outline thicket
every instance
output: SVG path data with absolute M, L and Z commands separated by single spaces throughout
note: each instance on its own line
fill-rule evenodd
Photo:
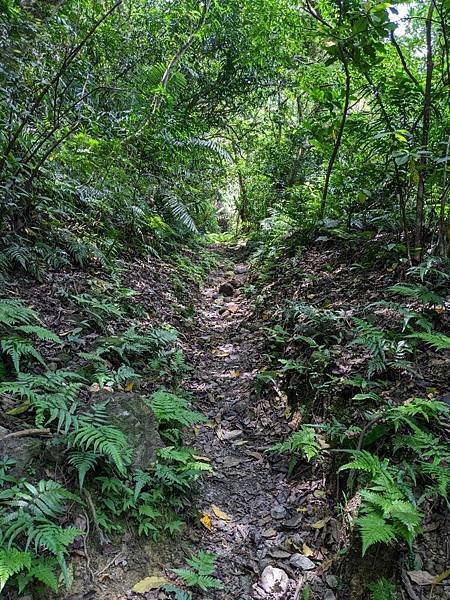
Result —
M 449 0 L 422 2 L 241 0 L 109 1 L 73 0 L 50 2 L 0 0 L 0 280 L 5 290 L 0 301 L 0 381 L 3 409 L 37 430 L 49 430 L 52 443 L 61 445 L 73 472 L 70 490 L 53 480 L 16 478 L 9 458 L 2 462 L 0 582 L 23 590 L 37 580 L 55 590 L 60 569 L 65 577 L 67 548 L 80 533 L 65 520 L 66 505 L 93 507 L 101 536 L 117 531 L 124 513 L 130 514 L 142 535 L 179 531 L 181 508 L 195 481 L 208 466 L 182 445 L 181 429 L 200 420 L 179 384 L 186 368 L 172 328 L 139 326 L 145 313 L 122 277 L 125 261 L 149 255 L 171 260 L 173 285 L 182 291 L 188 280 L 199 282 L 204 271 L 183 256 L 183 246 L 204 257 L 197 234 L 234 228 L 253 236 L 263 275 L 271 278 L 277 265 L 312 240 L 332 240 L 336 245 L 366 244 L 372 261 L 400 273 L 385 308 L 397 315 L 398 325 L 391 329 L 376 321 L 377 306 L 349 318 L 334 311 L 304 304 L 292 305 L 270 336 L 283 345 L 293 333 L 301 358 L 281 355 L 281 377 L 294 373 L 304 378 L 314 403 L 335 383 L 328 371 L 336 344 L 345 340 L 365 353 L 368 364 L 344 385 L 358 391 L 352 401 L 363 403 L 365 418 L 355 432 L 346 417 L 320 426 L 306 424 L 277 451 L 302 452 L 310 461 L 318 454 L 323 434 L 345 458 L 336 466 L 351 473 L 351 485 L 358 479 L 362 507 L 357 521 L 365 550 L 375 543 L 402 539 L 411 544 L 421 525 L 414 478 L 423 480 L 422 494 L 448 494 L 448 450 L 437 431 L 448 410 L 437 398 L 418 397 L 403 403 L 390 402 L 380 391 L 377 378 L 409 371 L 417 349 L 448 350 L 444 319 L 448 269 L 450 107 Z M 147 471 L 135 471 L 127 438 L 108 420 L 106 406 L 84 402 L 89 386 L 127 390 L 151 374 L 166 386 L 146 398 L 167 444 Z M 106 288 L 66 294 L 66 300 L 84 316 L 81 324 L 64 339 L 42 323 L 38 314 L 10 293 L 16 275 L 47 281 L 56 273 L 74 274 L 80 270 L 104 276 Z M 46 357 L 57 347 L 81 358 L 83 364 L 55 370 Z M 212 575 L 213 559 L 204 556 L 193 561 L 186 579 Z M 94 332 L 95 343 L 83 352 L 83 341 Z M 380 582 L 381 595 L 390 583 Z

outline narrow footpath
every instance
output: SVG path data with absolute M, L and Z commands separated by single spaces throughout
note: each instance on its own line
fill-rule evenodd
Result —
M 320 543 L 320 529 L 311 529 L 310 518 L 316 521 L 315 513 L 324 500 L 308 499 L 324 482 L 311 480 L 310 468 L 304 479 L 287 480 L 286 461 L 266 452 L 273 444 L 288 435 L 289 429 L 285 414 L 286 406 L 276 394 L 256 394 L 257 374 L 263 363 L 264 342 L 263 331 L 264 324 L 255 319 L 253 308 L 245 292 L 250 270 L 237 249 L 222 250 L 222 262 L 205 286 L 198 306 L 195 327 L 188 352 L 194 371 L 190 379 L 190 388 L 196 398 L 197 406 L 210 420 L 201 427 L 194 442 L 199 451 L 210 458 L 215 474 L 204 479 L 197 503 L 203 527 L 192 532 L 191 536 L 197 547 L 217 554 L 218 575 L 224 584 L 224 591 L 208 593 L 208 598 L 234 600 L 261 598 L 296 600 L 303 597 L 302 590 L 306 581 L 315 581 L 314 589 L 322 585 L 315 564 L 302 553 L 312 536 Z M 332 591 L 324 589 L 323 599 L 331 600 L 335 597 Z

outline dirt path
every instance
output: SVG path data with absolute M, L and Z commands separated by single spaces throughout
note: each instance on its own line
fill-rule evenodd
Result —
M 302 515 L 297 511 L 300 495 L 305 492 L 305 484 L 287 482 L 284 463 L 278 470 L 268 460 L 274 461 L 264 452 L 288 430 L 282 407 L 274 407 L 261 397 L 255 399 L 255 378 L 262 363 L 263 339 L 261 324 L 255 321 L 251 305 L 243 291 L 248 275 L 248 267 L 229 251 L 224 253 L 224 261 L 203 290 L 198 309 L 190 361 L 194 368 L 190 388 L 198 401 L 198 407 L 210 418 L 210 423 L 201 428 L 195 443 L 202 453 L 210 457 L 215 474 L 205 479 L 197 504 L 198 508 L 212 518 L 211 532 L 205 528 L 201 538 L 195 540 L 199 547 L 218 554 L 218 574 L 226 589 L 209 596 L 219 599 L 287 598 L 292 600 L 297 597 L 298 578 L 295 569 L 289 563 L 297 548 L 301 549 L 304 538 L 301 532 Z M 260 575 L 267 566 L 283 568 L 284 573 L 274 572 L 282 579 L 279 596 L 275 587 L 263 589 Z M 218 294 L 220 283 L 230 280 L 235 287 L 233 297 Z M 218 507 L 230 517 L 229 521 L 215 517 L 213 506 Z M 226 258 L 235 258 L 234 273 L 227 272 Z M 309 492 L 313 482 L 308 482 Z M 265 575 L 272 575 L 269 568 Z

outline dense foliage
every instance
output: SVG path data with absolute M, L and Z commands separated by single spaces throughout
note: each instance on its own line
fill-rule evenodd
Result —
M 90 511 L 99 538 L 122 531 L 124 517 L 132 521 L 139 536 L 176 535 L 183 526 L 181 514 L 199 477 L 211 468 L 205 459 L 183 444 L 183 430 L 204 421 L 181 384 L 187 370 L 174 328 L 147 322 L 146 306 L 133 299 L 137 292 L 126 285 L 125 262 L 147 257 L 164 258 L 171 285 L 184 294 L 187 282 L 199 284 L 212 261 L 203 251 L 199 235 L 234 229 L 254 239 L 262 286 L 273 277 L 275 266 L 313 240 L 363 244 L 374 253 L 370 260 L 401 271 L 404 280 L 389 287 L 390 298 L 353 315 L 296 301 L 283 308 L 282 321 L 267 332 L 278 362 L 273 372 L 259 374 L 263 383 L 281 380 L 288 390 L 301 380 L 313 406 L 303 410 L 304 424 L 272 450 L 290 455 L 290 474 L 300 456 L 314 462 L 325 448 L 345 456 L 334 465 L 340 474 L 347 472 L 349 493 L 357 485 L 360 511 L 351 522 L 360 533 L 363 555 L 378 543 L 406 542 L 410 549 L 421 528 L 421 504 L 431 497 L 447 501 L 449 451 L 436 424 L 448 417 L 448 407 L 432 394 L 394 401 L 378 379 L 392 383 L 413 370 L 413 359 L 421 349 L 442 352 L 449 349 L 449 338 L 441 328 L 448 283 L 450 112 L 450 1 L 304 0 L 70 0 L 49 2 L 0 0 L 0 282 L 8 292 L 0 294 L 0 387 L 2 414 L 25 420 L 24 426 L 49 436 L 68 463 L 67 486 L 43 473 L 28 479 L 15 474 L 15 462 L 6 456 L 0 463 L 0 586 L 21 591 L 43 585 L 56 591 L 62 580 L 68 584 L 67 549 L 85 534 L 66 517 L 68 504 Z M 145 471 L 135 467 L 128 438 L 108 414 L 108 401 L 86 401 L 100 390 L 129 393 L 142 382 L 144 401 L 165 444 Z M 331 386 L 337 384 L 330 367 L 345 341 L 366 357 L 340 386 L 364 415 L 352 430 L 353 412 L 318 421 L 311 416 L 318 401 L 325 407 Z M 69 331 L 47 327 L 28 302 L 21 302 L 15 284 L 17 273 L 35 284 L 49 282 L 80 322 Z M 175 572 L 188 588 L 220 589 L 213 555 L 200 552 Z M 92 277 L 82 289 L 60 290 L 51 275 L 83 273 Z M 382 579 L 372 589 L 375 598 L 394 595 L 392 582 Z M 395 315 L 395 326 L 389 328 L 378 315 L 379 307 Z

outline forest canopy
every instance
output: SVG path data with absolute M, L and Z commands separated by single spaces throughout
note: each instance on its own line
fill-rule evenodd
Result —
M 192 232 L 217 229 L 217 211 L 236 198 L 238 219 L 245 228 L 256 229 L 265 218 L 286 219 L 307 229 L 325 218 L 342 220 L 348 228 L 386 225 L 399 232 L 406 255 L 420 257 L 428 248 L 445 255 L 447 244 L 448 211 L 449 97 L 449 2 L 289 2 L 282 0 L 226 1 L 196 1 L 38 2 L 2 0 L 1 37 L 1 189 L 2 265 L 38 271 L 44 263 L 62 264 L 89 254 L 101 261 L 124 249 L 155 248 L 172 238 Z M 30 244 L 37 243 L 38 256 L 30 256 Z

